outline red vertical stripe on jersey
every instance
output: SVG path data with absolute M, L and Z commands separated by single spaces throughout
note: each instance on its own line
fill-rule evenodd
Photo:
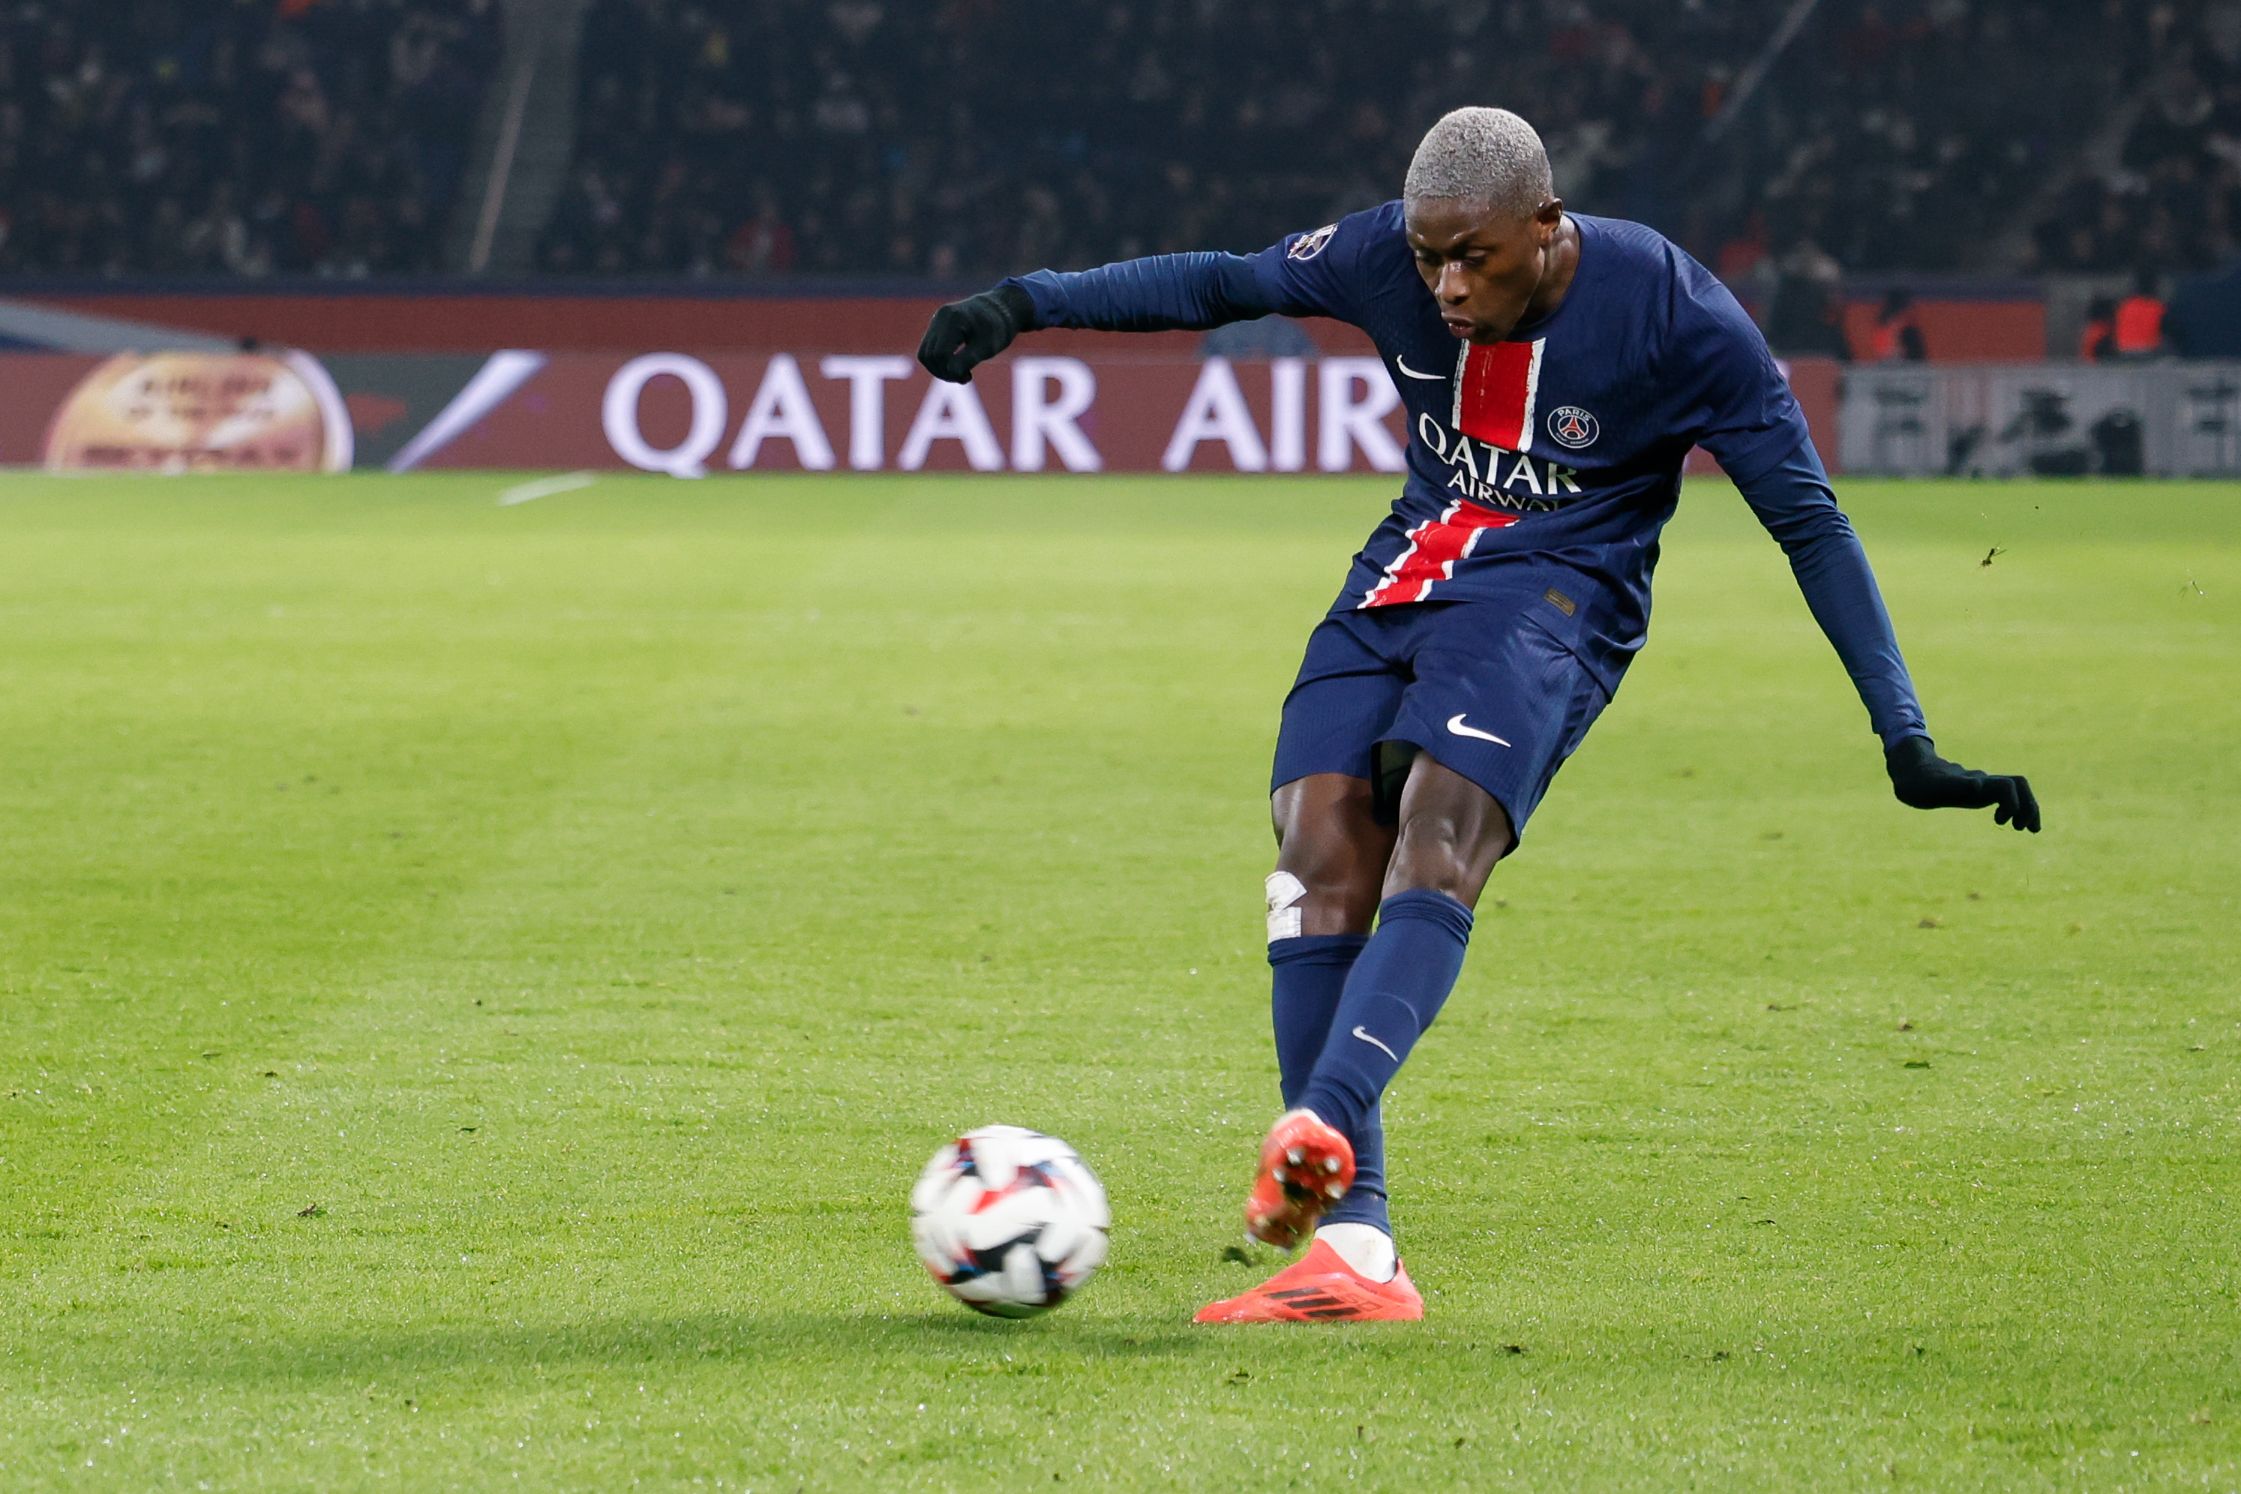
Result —
M 1522 452 L 1531 449 L 1531 427 L 1543 342 L 1528 342 L 1504 342 L 1488 345 L 1467 344 L 1457 390 L 1453 424 L 1465 434 L 1503 449 Z
M 1515 524 L 1519 517 L 1458 500 L 1443 511 L 1438 519 L 1421 522 L 1407 533 L 1408 545 L 1388 567 L 1384 578 L 1373 587 L 1360 605 L 1363 609 L 1427 600 L 1434 583 L 1451 578 L 1455 563 L 1470 552 L 1481 532 Z

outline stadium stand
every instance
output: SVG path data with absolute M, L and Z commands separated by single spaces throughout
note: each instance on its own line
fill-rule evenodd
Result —
M 185 6 L 165 0 L 107 0 L 99 6 L 62 0 L 0 0 L 0 271 L 82 275 L 374 275 L 437 270 L 441 223 L 452 205 L 471 129 L 501 43 L 498 0 L 352 0 L 344 4 L 233 0 Z
M 2139 102 L 2109 159 L 2076 177 L 2037 229 L 2035 268 L 2117 275 L 2210 269 L 2241 251 L 2241 2 L 2221 0 L 2200 6 L 2158 5 L 2144 8 L 2125 36 L 2127 69 Z
M 2171 268 L 2232 247 L 2224 227 L 2175 226 L 2168 200 L 2189 190 L 2186 160 L 2232 165 L 2234 4 L 2143 6 L 2118 0 L 1824 0 L 1761 78 L 1747 76 L 1792 0 L 1658 7 L 1538 0 L 1459 8 L 1419 1 L 1115 0 L 1087 30 L 1061 9 L 972 1 L 772 0 L 746 13 L 679 0 L 595 0 L 584 29 L 579 144 L 570 182 L 539 249 L 551 272 L 772 275 L 796 272 L 977 278 L 1022 264 L 1078 263 L 1186 247 L 1246 247 L 1388 195 L 1424 122 L 1460 102 L 1512 101 L 1537 121 L 1574 201 L 1658 224 L 1732 275 L 1818 251 L 1850 272 L 2032 269 L 2050 235 L 2027 232 L 2039 212 L 2068 223 L 2075 207 L 2043 200 L 2089 153 L 2091 120 L 2150 94 L 2187 66 L 2223 106 L 2164 93 L 2141 113 L 2116 184 L 2088 175 L 2078 191 L 2147 192 L 2160 206 L 2130 236 L 2097 236 L 2077 269 Z
M 2095 112 L 2078 108 L 2080 98 L 2113 101 L 2122 95 L 2128 60 L 2123 5 L 2047 0 L 1995 5 L 1981 0 L 1827 0 L 1767 77 L 1748 124 L 1723 137 L 1714 169 L 1691 178 L 1708 189 L 1696 223 L 1682 225 L 1684 240 L 1701 251 L 1718 239 L 1721 267 L 1733 274 L 1760 243 L 1777 253 L 1810 240 L 1849 272 L 2018 269 L 2022 242 L 2014 226 L 2030 222 L 2036 193 L 2071 169 Z M 2061 47 L 2042 47 L 2033 38 L 2062 35 Z
M 521 246 L 499 271 L 658 277 L 878 276 L 972 282 L 1014 268 L 1214 245 L 1245 249 L 1389 194 L 1425 121 L 1459 102 L 1515 102 L 1544 130 L 1567 195 L 1586 208 L 1655 222 L 1797 326 L 1791 346 L 1811 344 L 1839 277 L 1938 272 L 2083 274 L 2114 295 L 2144 273 L 2168 278 L 2218 265 L 2241 251 L 2241 0 L 1821 0 L 1789 36 L 1795 0 L 1662 6 L 1601 0 L 1506 0 L 1480 7 L 1397 0 L 1116 0 L 1095 12 L 988 0 L 596 0 L 525 4 L 577 61 L 550 71 L 560 102 L 529 125 L 551 143 L 548 188 L 504 221 Z M 119 0 L 0 0 L 0 272 L 79 276 L 393 275 L 458 270 L 455 234 L 502 51 L 500 0 Z
M 1086 32 L 1062 7 L 1001 6 L 981 0 L 909 6 L 870 0 L 778 0 L 746 17 L 676 0 L 596 0 L 584 30 L 580 146 L 573 181 L 541 249 L 545 269 L 602 272 L 984 274 L 998 267 L 1267 240 L 1274 226 L 1311 223 L 1389 194 L 1425 121 L 1447 106 L 1527 95 L 1566 172 L 1658 182 L 1717 96 L 1731 57 L 1746 54 L 1769 6 L 1675 7 L 1629 26 L 1562 19 L 1582 7 L 1531 0 L 1486 10 L 1391 0 L 1360 4 L 1155 0 L 1107 5 Z

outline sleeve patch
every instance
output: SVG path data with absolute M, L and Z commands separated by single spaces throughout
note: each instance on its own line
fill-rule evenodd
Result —
M 1288 258 L 1297 261 L 1312 260 L 1326 248 L 1336 233 L 1338 225 L 1333 223 L 1299 236 L 1291 243 L 1286 252 Z

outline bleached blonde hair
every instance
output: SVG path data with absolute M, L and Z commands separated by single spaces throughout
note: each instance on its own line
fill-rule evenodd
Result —
M 1424 134 L 1407 171 L 1403 196 L 1406 201 L 1464 199 L 1489 201 L 1499 211 L 1527 218 L 1555 196 L 1549 160 L 1541 138 L 1529 123 L 1512 111 L 1488 107 L 1464 107 L 1444 115 Z

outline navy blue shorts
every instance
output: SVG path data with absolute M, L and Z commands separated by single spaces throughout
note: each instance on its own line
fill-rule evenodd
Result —
M 1596 676 L 1532 614 L 1532 607 L 1508 602 L 1458 601 L 1352 611 L 1328 617 L 1311 634 L 1299 675 L 1284 703 L 1271 788 L 1317 773 L 1342 773 L 1372 782 L 1380 814 L 1393 818 L 1409 765 L 1418 751 L 1476 783 L 1500 803 L 1518 837 L 1564 760 L 1577 748 L 1610 696 Z

